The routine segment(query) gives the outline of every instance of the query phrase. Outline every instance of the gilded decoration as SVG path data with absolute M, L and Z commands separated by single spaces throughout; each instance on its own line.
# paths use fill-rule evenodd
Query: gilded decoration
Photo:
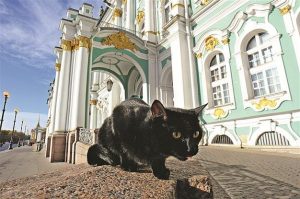
M 258 110 L 262 110 L 266 108 L 274 109 L 275 108 L 277 104 L 276 100 L 272 100 L 265 98 L 260 99 L 257 103 L 253 103 L 255 109 Z
M 291 9 L 291 7 L 292 6 L 288 5 L 284 7 L 280 9 L 279 9 L 281 14 L 284 15 L 288 13 Z
M 202 58 L 202 53 L 195 53 L 196 58 L 198 58 L 198 59 Z
M 122 17 L 122 10 L 119 8 L 115 8 L 113 14 L 113 18 L 118 17 Z
M 126 49 L 130 49 L 128 50 L 135 51 L 137 49 L 136 45 L 132 42 L 130 40 L 126 35 L 124 32 L 118 32 L 118 33 L 107 36 L 101 43 L 103 45 L 113 46 L 117 49 L 122 49 L 120 50 Z
M 201 5 L 208 5 L 211 1 L 212 0 L 201 0 Z
M 145 17 L 144 11 L 138 11 L 138 13 L 136 17 L 136 19 L 139 24 L 143 22 L 144 20 L 144 15 Z
M 80 36 L 77 38 L 79 43 L 79 47 L 90 48 L 91 46 L 91 41 L 88 37 L 82 36 Z
M 127 2 L 127 0 L 122 0 L 122 4 L 126 4 Z
M 61 64 L 60 63 L 56 63 L 55 65 L 55 69 L 56 71 L 60 71 L 61 67 Z
M 223 118 L 227 115 L 225 111 L 223 111 L 225 110 L 221 108 L 217 108 L 215 109 L 213 114 L 215 118 L 219 119 Z
M 97 99 L 93 99 L 91 100 L 90 101 L 91 106 L 92 105 L 96 105 L 97 103 Z
M 210 36 L 206 38 L 205 41 L 205 47 L 207 51 L 213 50 L 219 43 L 219 42 L 215 37 L 211 36 Z
M 72 47 L 72 50 L 78 50 L 79 48 L 79 42 L 77 38 L 76 38 L 74 39 L 73 39 L 71 43 Z
M 229 38 L 224 38 L 222 41 L 223 44 L 225 45 L 229 44 L 230 40 Z
M 62 40 L 61 43 L 61 48 L 66 51 L 71 51 L 72 50 L 72 46 L 71 41 L 66 40 Z

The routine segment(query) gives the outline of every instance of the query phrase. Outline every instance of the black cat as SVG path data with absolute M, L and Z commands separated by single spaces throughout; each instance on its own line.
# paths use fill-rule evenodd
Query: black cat
M 137 167 L 139 163 L 151 165 L 154 175 L 160 179 L 168 179 L 170 172 L 165 166 L 165 161 L 167 157 L 174 156 L 180 160 L 185 161 L 189 157 L 196 155 L 198 151 L 198 144 L 202 136 L 202 130 L 199 124 L 198 116 L 206 105 L 204 105 L 195 109 L 187 110 L 176 108 L 164 108 L 160 101 L 155 100 L 151 107 L 139 98 L 133 98 L 123 102 L 119 105 L 115 107 L 111 116 L 106 118 L 98 134 L 98 143 L 89 148 L 87 156 L 88 163 L 92 165 L 120 165 L 123 170 L 130 171 L 137 171 Z

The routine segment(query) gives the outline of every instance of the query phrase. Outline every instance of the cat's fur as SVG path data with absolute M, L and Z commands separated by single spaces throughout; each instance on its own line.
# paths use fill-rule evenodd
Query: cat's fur
M 120 165 L 123 170 L 130 171 L 137 171 L 137 167 L 139 163 L 151 165 L 154 175 L 161 179 L 168 179 L 170 172 L 165 166 L 166 157 L 173 156 L 183 161 L 192 156 L 197 154 L 198 150 L 198 144 L 202 136 L 202 130 L 199 124 L 198 117 L 201 112 L 206 105 L 200 107 L 195 109 L 188 110 L 172 108 L 164 108 L 162 104 L 157 100 L 154 101 L 151 107 L 139 98 L 132 98 L 123 102 L 119 106 L 115 107 L 111 116 L 106 118 L 98 134 L 98 143 L 90 147 L 87 155 L 88 163 L 92 165 Z M 181 132 L 181 136 L 177 138 L 179 134 L 177 132 Z M 198 134 L 197 138 L 192 137 Z

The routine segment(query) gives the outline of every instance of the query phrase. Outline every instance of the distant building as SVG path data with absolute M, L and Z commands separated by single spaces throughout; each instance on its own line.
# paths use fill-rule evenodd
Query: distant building
M 31 130 L 31 135 L 30 142 L 31 144 L 38 143 L 43 143 L 41 144 L 45 143 L 46 132 L 46 128 L 42 128 L 40 125 L 40 121 L 39 120 L 35 128 Z
M 84 154 L 81 139 L 91 144 L 96 140 L 86 136 L 95 129 L 100 127 L 105 119 L 119 102 L 134 95 L 141 98 L 148 103 L 152 103 L 154 99 L 160 99 L 165 106 L 173 106 L 183 108 L 194 108 L 202 104 L 209 103 L 201 118 L 205 133 L 201 144 L 231 146 L 270 147 L 300 147 L 300 57 L 299 53 L 300 41 L 300 0 L 143 0 L 106 0 L 107 8 L 101 11 L 101 18 L 93 18 L 93 6 L 85 3 L 79 10 L 68 8 L 66 18 L 61 19 L 60 28 L 62 35 L 59 47 L 54 48 L 57 56 L 55 67 L 56 71 L 55 82 L 50 86 L 48 103 L 49 109 L 49 116 L 47 132 L 47 155 L 51 162 L 59 161 L 76 162 L 76 154 Z

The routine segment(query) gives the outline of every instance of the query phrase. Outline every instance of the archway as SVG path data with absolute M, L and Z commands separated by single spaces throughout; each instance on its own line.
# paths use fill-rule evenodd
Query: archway
M 171 65 L 167 65 L 169 66 L 165 66 L 161 73 L 160 88 L 160 94 L 162 103 L 167 107 L 173 107 L 174 105 L 174 99 L 173 101 L 174 96 L 173 89 L 173 85 L 172 70 Z
M 233 141 L 226 135 L 218 135 L 214 137 L 212 141 L 212 144 L 226 144 L 233 145 Z
M 256 146 L 291 146 L 287 138 L 286 140 L 286 137 L 275 131 L 268 131 L 263 133 L 257 138 L 256 142 Z

